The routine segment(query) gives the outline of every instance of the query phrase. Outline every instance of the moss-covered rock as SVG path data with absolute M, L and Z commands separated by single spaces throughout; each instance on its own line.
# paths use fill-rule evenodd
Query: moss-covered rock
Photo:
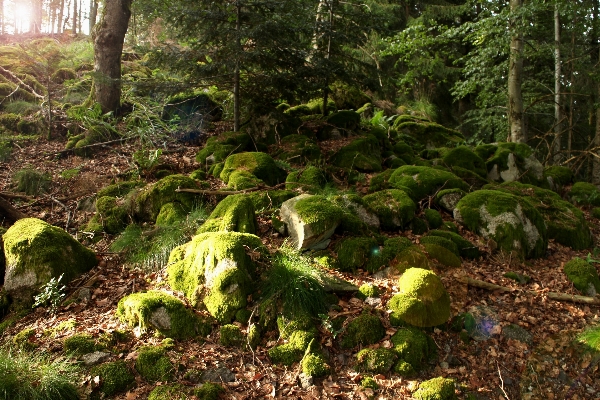
M 307 350 L 308 346 L 313 343 L 314 335 L 312 332 L 302 331 L 296 331 L 291 334 L 287 343 L 273 347 L 267 352 L 273 363 L 286 365 L 289 366 L 296 362 L 300 361 Z
M 369 185 L 369 191 L 372 193 L 391 188 L 389 180 L 394 171 L 395 170 L 390 168 L 380 173 L 373 175 L 370 180 Z
M 393 296 L 388 303 L 388 308 L 393 311 L 396 317 L 409 324 L 418 327 L 429 327 L 439 325 L 447 321 L 450 316 L 450 298 L 439 277 L 430 271 L 419 268 L 409 268 L 400 278 L 398 283 L 399 293 Z
M 362 285 L 361 285 L 356 295 L 356 297 L 363 300 L 370 297 L 378 297 L 379 295 L 379 291 L 378 287 L 370 283 L 366 283 Z
M 228 183 L 231 175 L 234 171 L 239 170 L 247 171 L 271 186 L 281 183 L 285 180 L 286 176 L 285 171 L 281 170 L 270 155 L 262 152 L 244 152 L 230 155 L 225 161 L 223 168 L 219 175 L 223 182 Z
M 332 203 L 338 206 L 345 212 L 341 222 L 340 227 L 341 230 L 357 235 L 363 234 L 367 232 L 372 228 L 380 228 L 380 223 L 379 218 L 369 208 L 367 204 L 362 197 L 356 194 L 349 193 L 349 194 L 338 195 L 331 198 L 330 199 Z
M 376 343 L 385 336 L 385 329 L 381 321 L 378 316 L 366 313 L 363 314 L 355 318 L 348 324 L 340 342 L 341 348 L 352 348 L 361 345 L 368 345 Z
M 525 183 L 539 185 L 543 183 L 544 173 L 543 165 L 534 157 L 532 148 L 523 143 L 499 143 L 496 145 L 488 145 L 478 146 L 475 150 L 482 158 L 486 162 L 487 172 L 487 178 L 494 181 L 501 182 L 519 181 Z
M 417 400 L 453 400 L 457 399 L 455 392 L 455 385 L 453 380 L 448 378 L 438 377 L 422 382 L 419 386 L 418 390 L 411 395 Z
M 573 173 L 570 168 L 563 166 L 554 165 L 549 167 L 544 170 L 544 177 L 548 183 L 551 189 L 557 191 L 561 189 L 565 186 L 571 183 L 573 179 Z
M 448 238 L 438 235 L 429 235 L 421 238 L 420 243 L 424 245 L 427 244 L 432 244 L 443 247 L 450 251 L 456 256 L 460 256 L 457 245 L 453 241 Z
M 137 326 L 143 331 L 149 327 L 156 330 L 165 336 L 178 339 L 184 339 L 210 333 L 211 327 L 209 323 L 200 319 L 191 311 L 185 307 L 185 304 L 175 297 L 164 292 L 153 290 L 148 292 L 134 293 L 123 298 L 119 301 L 116 314 L 119 319 L 130 326 Z
M 254 205 L 250 198 L 244 194 L 231 195 L 220 201 L 216 208 L 210 215 L 206 222 L 198 229 L 197 233 L 212 232 L 216 232 L 220 231 L 227 232 L 235 232 L 255 234 L 257 225 L 255 213 Z
M 371 211 L 379 218 L 381 228 L 387 230 L 396 230 L 404 228 L 414 217 L 416 209 L 416 205 L 409 196 L 404 191 L 395 189 L 384 190 L 364 196 L 363 200 Z
M 394 365 L 398 357 L 396 353 L 392 350 L 384 348 L 372 349 L 367 348 L 358 352 L 357 356 L 357 364 L 356 366 L 357 370 L 364 372 L 381 373 L 385 373 L 390 371 Z
M 276 209 L 280 208 L 283 203 L 288 200 L 296 196 L 297 194 L 290 190 L 271 190 L 269 191 L 260 191 L 249 193 L 247 195 L 254 205 L 254 209 L 258 212 L 265 210 Z
M 196 202 L 195 194 L 183 192 L 178 192 L 177 189 L 193 189 L 197 188 L 197 184 L 195 180 L 183 175 L 170 175 L 145 188 L 140 191 L 135 199 L 135 206 L 136 216 L 143 221 L 155 221 L 163 205 L 170 203 L 177 203 L 181 205 L 183 209 L 189 212 Z
M 319 168 L 314 166 L 307 166 L 306 168 L 292 172 L 288 176 L 286 180 L 286 188 L 290 190 L 297 189 L 301 189 L 305 192 L 314 194 L 320 192 L 327 182 L 327 178 L 325 172 Z
M 407 135 L 421 144 L 421 146 L 428 148 L 437 148 L 445 146 L 452 147 L 465 140 L 463 135 L 459 132 L 445 127 L 436 123 L 420 119 L 408 115 L 396 118 L 393 126 L 399 133 Z
M 372 135 L 356 139 L 336 152 L 330 159 L 330 163 L 336 167 L 365 172 L 378 172 L 382 170 L 382 159 L 379 144 L 376 137 Z
M 442 153 L 442 163 L 452 170 L 456 167 L 462 168 L 472 172 L 482 177 L 486 177 L 487 175 L 486 165 L 483 159 L 468 146 L 460 146 L 453 149 L 450 149 Z
M 81 274 L 88 271 L 98 263 L 94 253 L 72 238 L 66 231 L 35 218 L 24 218 L 12 225 L 3 236 L 4 248 L 6 259 L 6 268 L 4 288 L 14 301 L 28 303 L 33 303 L 33 295 L 37 293 L 39 289 L 53 278 L 63 277 L 62 282 L 67 283 Z
M 186 210 L 182 204 L 178 203 L 167 203 L 162 206 L 156 219 L 155 224 L 158 226 L 171 226 L 185 220 L 188 214 L 187 210 Z
M 66 144 L 66 149 L 74 149 L 75 154 L 82 157 L 87 157 L 92 155 L 96 149 L 95 147 L 85 148 L 87 146 L 98 143 L 107 142 L 119 138 L 119 135 L 117 131 L 105 124 L 91 126 L 87 131 L 80 135 L 72 136 Z
M 413 200 L 419 201 L 429 196 L 433 196 L 441 189 L 460 189 L 466 191 L 470 190 L 468 185 L 460 178 L 450 172 L 429 167 L 407 165 L 400 167 L 393 172 L 389 179 L 391 187 L 400 188 L 407 187 L 410 191 L 410 195 Z
M 136 360 L 135 367 L 138 373 L 146 380 L 150 382 L 155 382 L 159 381 L 163 382 L 173 380 L 175 368 L 173 364 L 166 355 L 166 350 L 162 347 L 157 347 L 148 346 L 138 349 L 138 357 Z
M 67 338 L 63 342 L 63 348 L 66 353 L 75 355 L 79 356 L 97 351 L 102 346 L 98 346 L 95 339 L 89 334 L 82 333 L 73 335 Z
M 199 151 L 196 157 L 196 161 L 208 170 L 210 166 L 224 162 L 227 157 L 232 154 L 251 150 L 253 144 L 251 136 L 244 132 L 226 132 L 218 136 L 209 138 L 206 143 L 203 149 Z
M 418 268 L 430 270 L 434 265 L 420 247 L 412 245 L 412 242 L 411 245 L 403 249 L 388 263 L 399 272 L 397 273 L 403 273 L 410 268 Z
M 279 315 L 277 318 L 277 327 L 281 338 L 286 339 L 290 337 L 293 332 L 298 331 L 302 331 L 311 332 L 315 334 L 317 333 L 312 318 L 309 314 L 305 313 L 300 314 L 298 313 L 292 317 L 287 317 L 283 315 Z
M 202 384 L 199 388 L 195 389 L 194 393 L 199 400 L 218 400 L 220 393 L 224 392 L 224 389 L 221 385 L 213 383 L 207 382 Z
M 315 377 L 315 378 L 327 376 L 330 371 L 330 367 L 326 362 L 323 356 L 317 354 L 309 353 L 302 360 L 302 372 L 307 376 Z
M 114 197 L 104 196 L 96 199 L 96 207 L 97 213 L 90 222 L 89 226 L 96 224 L 100 225 L 103 231 L 110 234 L 117 234 L 123 231 L 127 224 L 129 215 L 128 214 L 128 209 L 126 204 L 122 199 L 118 199 Z
M 354 111 L 350 110 L 341 110 L 331 114 L 327 118 L 327 122 L 335 127 L 352 131 L 358 128 L 361 119 L 360 114 Z
M 571 202 L 581 205 L 586 206 L 590 206 L 600 207 L 600 189 L 596 186 L 590 183 L 584 182 L 577 182 L 572 186 L 571 190 L 568 195 Z
M 366 376 L 361 380 L 360 387 L 375 390 L 379 389 L 379 386 L 376 381 L 373 377 Z
M 434 201 L 436 205 L 451 213 L 453 212 L 456 205 L 467 193 L 461 189 L 444 189 L 436 193 Z
M 374 252 L 379 252 L 379 247 L 376 239 L 367 237 L 350 237 L 342 240 L 337 247 L 337 256 L 339 264 L 339 268 L 343 271 L 355 271 L 360 268 L 366 267 Z
M 135 378 L 124 361 L 118 360 L 120 361 L 110 362 L 96 366 L 91 369 L 90 374 L 93 377 L 99 376 L 100 382 L 99 391 L 106 396 L 112 396 L 127 389 L 134 384 Z
M 321 158 L 321 152 L 320 148 L 316 142 L 307 136 L 298 134 L 292 134 L 281 139 L 280 143 L 276 147 L 273 152 L 273 156 L 278 159 L 288 162 L 293 165 L 304 165 L 309 162 L 315 162 Z
M 431 360 L 437 353 L 435 342 L 426 334 L 416 328 L 408 327 L 402 327 L 390 338 L 393 345 L 393 351 L 397 354 L 399 361 L 393 370 L 403 376 L 407 377 L 424 368 L 429 360 Z
M 454 218 L 472 231 L 488 239 L 493 239 L 497 244 L 499 248 L 510 253 L 514 251 L 521 257 L 530 258 L 537 258 L 544 255 L 548 244 L 548 238 L 546 225 L 542 216 L 531 204 L 517 196 L 496 190 L 480 190 L 469 194 L 459 201 L 454 211 Z
M 219 340 L 221 345 L 228 347 L 242 347 L 246 344 L 246 339 L 240 328 L 236 325 L 230 324 L 225 325 L 221 326 Z
M 425 209 L 424 212 L 425 221 L 427 222 L 429 229 L 436 229 L 440 228 L 443 224 L 443 220 L 441 215 L 437 210 L 431 209 Z
M 443 230 L 432 230 L 428 232 L 428 236 L 437 236 L 445 238 L 450 240 L 456 245 L 458 250 L 458 254 L 462 257 L 466 258 L 475 259 L 479 257 L 480 253 L 478 247 L 474 245 L 469 241 L 465 239 L 457 233 L 449 231 Z
M 268 252 L 258 237 L 250 234 L 234 232 L 210 232 L 195 236 L 191 241 L 173 250 L 170 256 L 167 271 L 169 284 L 173 289 L 183 291 L 194 306 L 202 302 L 213 316 L 222 323 L 230 323 L 237 311 L 246 307 L 248 294 L 253 290 L 252 283 L 256 278 L 257 272 L 257 267 L 255 262 L 267 256 Z
M 585 295 L 594 297 L 598 293 L 600 293 L 600 279 L 595 266 L 585 260 L 579 258 L 575 258 L 564 264 L 564 270 L 567 277 L 573 284 L 575 288 Z

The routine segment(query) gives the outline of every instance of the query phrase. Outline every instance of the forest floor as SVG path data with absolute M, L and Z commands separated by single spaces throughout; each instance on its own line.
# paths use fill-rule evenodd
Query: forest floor
M 545 258 L 523 262 L 492 251 L 487 244 L 465 230 L 462 235 L 478 245 L 484 256 L 478 260 L 463 260 L 461 269 L 437 270 L 451 296 L 453 315 L 483 304 L 497 310 L 500 328 L 515 323 L 530 332 L 533 340 L 527 343 L 507 338 L 496 331 L 489 339 L 464 343 L 455 331 L 435 329 L 429 332 L 438 347 L 438 355 L 429 367 L 410 380 L 387 374 L 375 375 L 379 390 L 361 388 L 361 375 L 352 367 L 356 350 L 341 350 L 328 330 L 321 329 L 322 346 L 328 352 L 332 373 L 327 378 L 315 380 L 314 386 L 302 389 L 297 378 L 302 369 L 296 364 L 289 368 L 272 365 L 266 351 L 279 342 L 274 331 L 254 352 L 220 346 L 217 328 L 204 340 L 180 342 L 168 353 L 177 367 L 178 383 L 194 385 L 183 378 L 185 371 L 227 367 L 235 376 L 235 380 L 224 384 L 223 398 L 234 399 L 272 398 L 325 399 L 409 399 L 419 382 L 437 376 L 453 377 L 458 384 L 459 399 L 470 393 L 479 399 L 600 399 L 600 374 L 596 360 L 573 339 L 588 325 L 599 322 L 600 310 L 598 306 L 551 300 L 544 293 L 551 292 L 578 294 L 562 271 L 563 264 L 574 257 L 586 258 L 592 250 L 574 251 L 551 241 Z M 26 167 L 47 172 L 52 176 L 51 189 L 31 201 L 9 195 L 11 203 L 27 216 L 39 218 L 67 230 L 80 239 L 86 234 L 78 230 L 94 213 L 78 209 L 101 188 L 126 175 L 135 168 L 131 161 L 137 145 L 132 143 L 103 148 L 91 159 L 70 155 L 59 157 L 65 142 L 40 139 L 24 143 L 14 148 L 11 160 L 0 164 L 0 193 L 16 194 L 11 184 L 14 173 Z M 81 286 L 92 286 L 91 300 L 60 307 L 54 315 L 44 308 L 37 308 L 2 334 L 0 341 L 5 342 L 27 326 L 36 329 L 35 341 L 39 350 L 47 350 L 60 358 L 63 338 L 86 331 L 94 336 L 117 329 L 129 329 L 115 317 L 116 304 L 123 295 L 154 287 L 164 287 L 165 271 L 145 271 L 125 265 L 119 255 L 108 251 L 113 238 L 107 235 L 92 246 L 101 259 L 99 266 L 68 286 L 69 294 L 74 294 Z M 178 145 L 163 152 L 163 159 L 179 172 L 188 173 L 200 167 L 194 159 L 199 147 Z M 397 278 L 375 279 L 372 275 L 360 272 L 356 274 L 342 274 L 345 279 L 357 285 L 370 282 L 382 289 L 381 303 L 375 307 L 387 312 L 385 305 L 394 292 Z M 145 334 L 121 345 L 115 357 L 133 364 L 139 347 L 160 342 L 155 336 Z M 272 250 L 282 242 L 266 218 L 259 218 L 261 239 Z M 144 399 L 155 385 L 147 383 L 138 375 L 136 387 L 114 399 Z M 510 292 L 498 292 L 470 287 L 459 277 L 464 276 L 515 289 Z M 359 315 L 364 306 L 358 298 L 341 298 L 339 315 Z M 525 274 L 532 278 L 528 284 L 520 285 L 502 275 L 509 271 Z M 600 243 L 600 222 L 585 211 L 593 231 L 595 243 Z M 76 328 L 45 334 L 67 320 L 76 320 Z M 390 338 L 396 329 L 387 325 L 387 336 L 373 347 L 391 347 Z M 83 392 L 92 388 L 93 377 L 84 377 L 81 383 Z M 79 171 L 74 177 L 66 177 L 62 172 L 74 169 Z M 419 236 L 402 232 L 414 242 L 419 242 Z

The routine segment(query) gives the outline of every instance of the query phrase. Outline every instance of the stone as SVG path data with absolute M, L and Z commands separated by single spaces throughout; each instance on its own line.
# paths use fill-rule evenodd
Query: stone
M 477 341 L 484 341 L 490 339 L 492 336 L 500 334 L 502 330 L 499 317 L 496 311 L 491 307 L 483 305 L 479 305 L 470 308 L 467 315 L 465 315 L 465 328 L 471 338 Z
M 221 200 L 204 224 L 198 229 L 197 233 L 212 232 L 216 232 L 220 231 L 227 232 L 237 232 L 255 234 L 257 225 L 254 204 L 248 195 L 242 194 L 228 196 Z
M 307 389 L 313 385 L 314 380 L 312 376 L 305 375 L 304 373 L 299 373 L 298 378 L 301 388 L 306 390 Z
M 85 366 L 89 367 L 92 366 L 100 364 L 108 361 L 111 357 L 111 353 L 96 351 L 98 352 L 95 352 L 83 355 L 81 358 Z

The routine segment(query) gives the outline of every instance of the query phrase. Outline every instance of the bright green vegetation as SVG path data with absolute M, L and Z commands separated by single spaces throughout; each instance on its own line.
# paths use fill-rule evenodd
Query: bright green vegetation
M 314 317 L 309 314 L 305 313 L 297 313 L 293 315 L 288 317 L 284 315 L 279 315 L 276 319 L 277 327 L 281 338 L 285 339 L 289 338 L 292 333 L 299 330 L 304 331 L 312 332 L 316 333 Z
M 571 281 L 577 290 L 586 295 L 593 296 L 597 293 L 600 293 L 600 279 L 597 271 L 594 265 L 580 258 L 575 258 L 564 264 L 564 271 L 569 281 Z
M 388 307 L 392 310 L 396 317 L 409 324 L 418 327 L 429 327 L 439 325 L 447 321 L 450 316 L 450 298 L 441 281 L 433 272 L 419 268 L 409 268 L 400 278 L 398 283 L 399 293 L 393 296 L 388 303 Z
M 63 343 L 63 348 L 65 353 L 74 355 L 78 356 L 94 352 L 102 348 L 102 347 L 97 344 L 95 339 L 89 334 L 76 334 L 65 339 Z
M 123 200 L 120 200 L 114 197 L 105 196 L 96 198 L 96 206 L 97 214 L 89 221 L 87 229 L 93 232 L 101 232 L 103 231 L 110 234 L 117 234 L 123 231 L 127 225 L 127 221 L 129 216 L 127 206 Z
M 28 195 L 35 196 L 45 193 L 49 188 L 51 181 L 50 175 L 30 168 L 28 168 L 17 171 L 13 177 L 13 181 L 18 192 L 23 192 Z
M 473 172 L 482 177 L 486 177 L 487 175 L 486 165 L 483 159 L 469 147 L 465 146 L 460 146 L 443 152 L 442 160 L 444 164 L 452 170 L 456 167 L 459 167 Z
M 0 348 L 0 399 L 7 400 L 75 400 L 79 399 L 76 383 L 80 379 L 78 366 L 67 360 L 52 360 L 40 353 L 36 354 L 29 354 Z
M 577 340 L 581 343 L 585 344 L 591 351 L 596 352 L 600 352 L 600 325 L 596 325 L 587 328 L 577 336 Z
M 457 399 L 455 392 L 455 385 L 453 380 L 451 379 L 441 377 L 437 377 L 423 382 L 419 385 L 419 389 L 411 395 L 417 400 L 453 400 Z
M 286 188 L 291 190 L 300 188 L 307 193 L 316 194 L 320 192 L 323 187 L 327 184 L 327 176 L 321 169 L 315 166 L 308 166 L 303 169 L 292 172 L 286 177 Z
M 378 297 L 379 295 L 379 291 L 378 287 L 374 285 L 369 283 L 365 283 L 359 287 L 359 291 L 357 292 L 356 297 L 364 300 L 365 299 L 369 297 Z
M 224 391 L 223 387 L 218 384 L 207 382 L 198 388 L 194 390 L 194 394 L 200 400 L 216 400 L 219 398 L 219 394 Z
M 167 356 L 164 348 L 160 347 L 148 347 L 143 347 L 138 350 L 138 357 L 135 364 L 135 368 L 141 376 L 149 382 L 163 381 L 171 381 L 174 377 L 174 373 L 175 367 Z
M 6 259 L 7 271 L 4 289 L 16 300 L 26 302 L 32 302 L 32 296 L 40 287 L 49 282 L 51 278 L 57 278 L 63 275 L 63 282 L 67 283 L 79 275 L 91 269 L 98 263 L 94 253 L 80 244 L 65 231 L 38 219 L 32 218 L 24 218 L 12 225 L 3 236 L 4 248 Z
M 327 364 L 323 356 L 311 353 L 308 353 L 302 360 L 302 371 L 305 375 L 315 377 L 323 377 L 329 374 L 330 368 Z
M 100 384 L 99 391 L 106 396 L 112 396 L 127 389 L 134 384 L 135 378 L 124 361 L 118 360 L 120 361 L 110 362 L 93 367 L 90 371 L 90 375 L 93 377 L 99 376 L 100 380 Z
M 197 233 L 224 231 L 227 232 L 237 232 L 255 234 L 257 225 L 254 205 L 248 195 L 240 194 L 236 195 L 231 195 L 220 201 L 217 206 L 203 225 L 199 228 Z
M 571 201 L 577 204 L 584 205 L 589 205 L 593 206 L 598 207 L 600 206 L 600 190 L 594 185 L 590 183 L 586 182 L 576 182 L 572 187 L 569 193 L 569 197 Z
M 507 252 L 516 251 L 520 256 L 528 258 L 538 258 L 544 255 L 547 247 L 548 239 L 545 221 L 539 211 L 528 202 L 518 196 L 495 190 L 479 190 L 469 194 L 460 200 L 454 212 L 455 219 L 466 226 L 470 230 L 477 233 L 485 238 L 491 238 L 497 243 L 499 248 Z
M 36 332 L 34 328 L 25 328 L 12 337 L 12 344 L 16 346 L 17 348 L 28 351 L 34 350 L 37 346 L 37 344 L 33 342 Z
M 385 373 L 391 370 L 398 357 L 396 353 L 392 350 L 384 348 L 372 349 L 366 348 L 357 353 L 357 363 L 356 368 L 360 371 L 376 373 Z
M 185 304 L 175 297 L 164 292 L 154 290 L 146 292 L 131 294 L 121 299 L 118 304 L 116 314 L 122 322 L 126 323 L 130 326 L 139 326 L 143 331 L 148 328 L 153 328 L 165 336 L 178 339 L 184 339 L 199 336 L 204 336 L 210 333 L 211 327 L 209 322 L 203 321 L 190 310 L 186 308 Z
M 555 188 L 561 187 L 567 185 L 571 183 L 573 178 L 573 173 L 570 168 L 563 166 L 559 166 L 555 165 L 549 167 L 544 170 L 544 176 L 547 180 L 551 179 L 552 183 Z
M 382 170 L 382 161 L 380 151 L 380 147 L 376 137 L 371 134 L 365 137 L 356 139 L 349 144 L 337 151 L 332 157 L 330 161 L 332 165 L 341 168 L 360 171 L 361 172 L 378 172 Z
M 424 368 L 429 360 L 433 358 L 437 353 L 437 348 L 433 340 L 426 334 L 416 328 L 408 327 L 404 327 L 399 330 L 392 336 L 391 341 L 393 345 L 392 349 L 397 355 L 399 359 L 398 363 L 394 367 L 394 371 L 402 376 L 407 377 Z
M 402 189 L 402 187 L 406 187 L 410 190 L 409 194 L 414 201 L 419 201 L 429 196 L 434 196 L 439 189 L 450 189 L 457 188 L 468 192 L 469 188 L 464 181 L 452 173 L 443 170 L 420 166 L 407 166 L 398 167 L 389 178 L 390 185 L 395 188 Z
M 443 220 L 441 215 L 437 210 L 431 209 L 425 209 L 424 212 L 424 216 L 426 221 L 429 228 L 430 229 L 436 229 L 440 228 L 443 224 Z
M 381 224 L 381 228 L 387 230 L 396 230 L 404 228 L 414 217 L 416 209 L 416 205 L 405 191 L 394 189 L 384 190 L 368 195 L 363 198 L 369 209 L 373 211 L 379 219 Z
M 355 271 L 360 268 L 364 268 L 371 272 L 377 270 L 379 266 L 376 259 L 379 254 L 379 247 L 376 239 L 365 237 L 349 237 L 340 242 L 337 249 L 337 254 L 340 270 L 345 271 Z
M 324 232 L 331 227 L 340 223 L 344 217 L 345 214 L 343 209 L 329 201 L 326 197 L 319 195 L 310 196 L 308 195 L 303 195 L 306 196 L 297 201 L 294 207 L 301 220 L 306 224 L 310 225 L 314 232 Z
M 156 386 L 150 393 L 147 400 L 187 400 L 191 398 L 190 394 L 191 390 L 185 386 L 180 384 L 171 384 L 167 385 Z
M 379 386 L 375 380 L 374 378 L 367 376 L 361 380 L 361 387 L 365 388 L 369 388 L 375 390 L 376 390 L 380 387 Z
M 312 348 L 307 350 L 308 347 L 311 346 L 314 341 L 314 335 L 312 332 L 300 331 L 296 331 L 291 334 L 287 343 L 273 347 L 268 352 L 270 358 L 273 363 L 289 366 L 295 362 L 299 362 L 306 352 L 312 352 Z
M 478 258 L 480 254 L 478 247 L 474 245 L 469 241 L 465 239 L 457 233 L 449 231 L 443 230 L 432 230 L 428 232 L 428 237 L 435 236 L 442 237 L 450 240 L 456 245 L 458 252 L 460 256 L 465 258 L 474 259 Z
M 352 348 L 360 345 L 368 345 L 376 343 L 385 336 L 385 329 L 381 321 L 377 315 L 364 313 L 352 320 L 347 326 L 340 343 L 342 348 Z
M 197 184 L 195 180 L 186 176 L 180 175 L 170 175 L 153 184 L 141 189 L 135 198 L 135 216 L 142 221 L 155 221 L 163 205 L 170 203 L 179 203 L 187 211 L 191 211 L 196 204 L 196 197 L 194 194 L 185 192 L 177 192 L 176 189 L 197 189 Z
M 97 193 L 97 198 L 106 197 L 104 196 L 113 197 L 123 197 L 130 193 L 134 189 L 144 185 L 143 181 L 123 181 L 125 182 L 120 182 L 109 185 L 101 189 Z
M 243 347 L 246 342 L 246 339 L 241 330 L 238 326 L 231 324 L 227 324 L 220 327 L 220 344 L 227 347 Z
M 208 169 L 212 165 L 213 169 L 216 164 L 221 163 L 221 168 L 223 162 L 229 155 L 249 150 L 252 146 L 252 138 L 247 134 L 243 132 L 226 132 L 218 136 L 209 138 L 204 147 L 196 156 L 196 161 Z M 214 174 L 213 175 L 218 176 L 218 174 Z
M 248 172 L 266 183 L 267 185 L 272 186 L 284 181 L 286 176 L 285 172 L 279 168 L 271 156 L 265 153 L 259 152 L 244 152 L 230 155 L 225 161 L 220 177 L 225 183 L 229 183 L 230 177 L 235 170 L 243 170 Z

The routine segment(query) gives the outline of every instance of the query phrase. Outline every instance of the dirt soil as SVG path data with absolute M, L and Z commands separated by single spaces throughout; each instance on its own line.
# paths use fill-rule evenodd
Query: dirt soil
M 460 269 L 436 270 L 451 295 L 453 315 L 470 310 L 474 306 L 490 306 L 498 312 L 500 326 L 489 339 L 464 343 L 457 332 L 447 329 L 434 329 L 429 332 L 438 347 L 438 356 L 425 371 L 408 380 L 391 374 L 375 375 L 379 390 L 365 389 L 360 386 L 362 375 L 354 370 L 355 355 L 359 349 L 341 350 L 329 331 L 321 328 L 322 347 L 328 352 L 332 373 L 328 378 L 315 380 L 313 387 L 301 388 L 298 378 L 301 369 L 297 363 L 290 368 L 272 365 L 266 350 L 279 343 L 277 333 L 273 331 L 254 352 L 224 347 L 219 344 L 217 328 L 203 340 L 180 342 L 168 353 L 177 366 L 177 381 L 191 387 L 194 383 L 184 379 L 185 371 L 227 367 L 235 376 L 235 381 L 223 383 L 225 399 L 289 398 L 294 399 L 408 399 L 421 381 L 438 376 L 456 379 L 459 399 L 470 393 L 477 399 L 600 399 L 600 374 L 596 360 L 572 339 L 588 325 L 599 321 L 599 306 L 552 300 L 545 296 L 547 292 L 578 294 L 562 271 L 563 264 L 576 256 L 584 258 L 593 250 L 574 251 L 551 241 L 545 258 L 523 262 L 492 251 L 487 243 L 466 231 L 460 233 L 479 246 L 484 256 L 477 261 L 464 260 Z M 0 163 L 0 193 L 27 216 L 39 218 L 67 230 L 80 240 L 88 239 L 89 234 L 78 229 L 93 216 L 93 196 L 101 188 L 135 170 L 131 160 L 137 144 L 133 142 L 104 147 L 91 160 L 71 155 L 59 156 L 65 140 L 48 141 L 41 139 L 19 144 L 9 162 Z M 69 294 L 73 297 L 82 286 L 90 288 L 92 296 L 88 302 L 76 302 L 60 307 L 55 315 L 43 308 L 37 308 L 5 332 L 0 341 L 5 342 L 26 327 L 36 328 L 36 335 L 32 338 L 40 348 L 61 356 L 62 340 L 76 333 L 86 332 L 95 336 L 118 329 L 129 329 L 115 317 L 116 304 L 123 295 L 155 287 L 164 288 L 165 271 L 143 271 L 123 264 L 119 256 L 109 251 L 108 246 L 114 238 L 108 235 L 92 246 L 101 259 L 99 266 L 68 286 Z M 18 195 L 12 186 L 12 176 L 22 168 L 32 168 L 52 174 L 52 185 L 46 194 L 33 198 Z M 167 147 L 162 158 L 175 172 L 188 173 L 200 167 L 193 158 L 200 147 L 175 144 Z M 378 308 L 387 313 L 386 303 L 396 289 L 397 278 L 375 279 L 369 273 L 340 274 L 355 285 L 371 282 L 378 286 L 383 294 Z M 114 358 L 125 359 L 132 367 L 140 346 L 160 343 L 160 339 L 148 333 L 119 345 L 119 352 Z M 138 376 L 136 388 L 113 398 L 118 399 L 145 399 L 154 386 Z M 358 315 L 366 305 L 358 298 L 342 298 L 339 303 L 342 309 L 329 315 Z M 500 331 L 509 324 L 517 324 L 532 334 L 532 341 L 528 343 L 506 338 Z M 282 240 L 272 229 L 268 218 L 259 218 L 261 235 L 266 246 L 278 246 Z M 470 287 L 459 278 L 464 276 L 515 289 L 510 292 L 498 292 Z M 76 320 L 77 327 L 50 336 L 44 333 L 67 320 Z M 528 284 L 520 285 L 502 275 L 510 271 L 526 274 L 532 278 Z M 387 336 L 373 347 L 391 347 L 390 337 L 396 331 L 385 318 Z M 600 239 L 599 222 L 586 211 L 597 244 Z M 81 383 L 83 392 L 93 386 L 93 377 L 85 377 Z M 77 168 L 77 176 L 67 178 L 62 172 Z M 420 237 L 403 231 L 416 244 Z

